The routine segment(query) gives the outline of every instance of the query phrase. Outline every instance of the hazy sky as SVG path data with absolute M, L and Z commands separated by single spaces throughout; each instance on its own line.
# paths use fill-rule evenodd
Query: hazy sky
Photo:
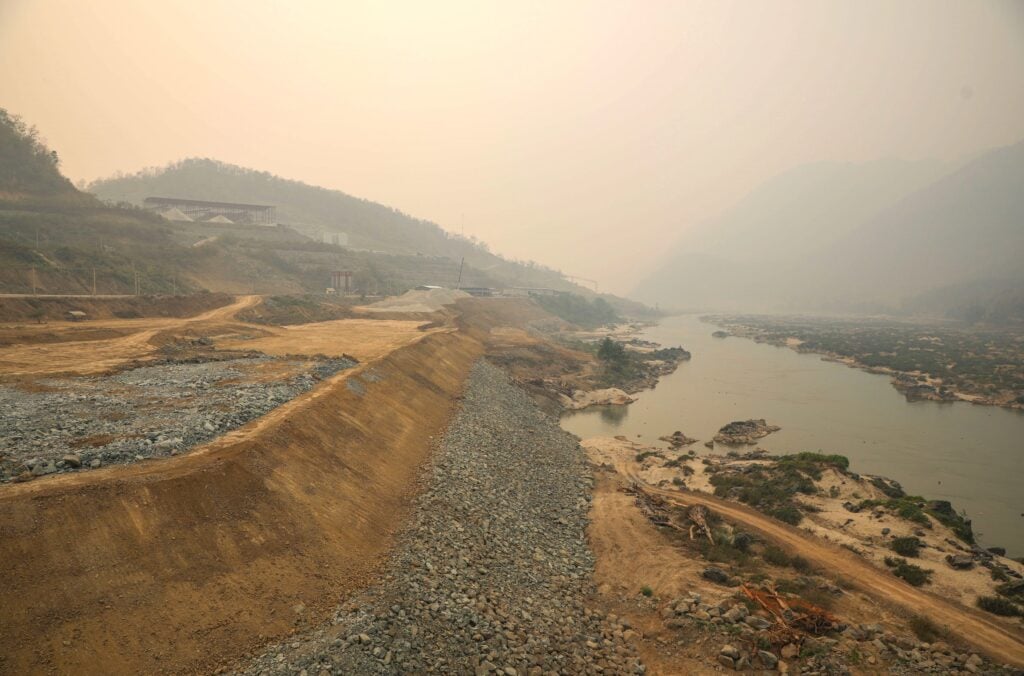
M 0 104 L 38 126 L 72 179 L 90 179 L 192 156 L 212 157 L 370 198 L 488 241 L 497 252 L 547 263 L 568 273 L 598 279 L 607 290 L 626 291 L 659 254 L 694 224 L 714 215 L 763 179 L 800 163 L 825 159 L 860 161 L 886 156 L 951 158 L 1024 138 L 1024 2 L 912 0 L 768 2 L 544 1 L 392 2 L 213 0 L 0 0 Z

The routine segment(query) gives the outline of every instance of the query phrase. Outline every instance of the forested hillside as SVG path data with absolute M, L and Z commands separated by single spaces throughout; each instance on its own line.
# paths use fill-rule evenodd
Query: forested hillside
M 560 273 L 528 262 L 509 261 L 488 252 L 485 245 L 450 235 L 436 225 L 412 218 L 390 208 L 340 193 L 209 160 L 189 160 L 163 170 L 100 182 L 93 187 L 103 200 L 77 190 L 60 172 L 56 153 L 47 148 L 33 127 L 0 109 L 0 293 L 101 294 L 167 293 L 200 291 L 275 293 L 324 292 L 332 270 L 351 270 L 354 292 L 365 294 L 399 293 L 420 284 L 504 287 L 547 287 L 593 295 L 564 279 Z M 172 222 L 135 206 L 150 194 L 219 200 L 276 204 L 280 220 L 293 226 L 262 227 Z M 338 247 L 302 233 L 317 235 L 324 230 L 349 233 L 352 247 Z
M 558 272 L 528 261 L 510 261 L 489 252 L 486 244 L 448 233 L 436 224 L 407 215 L 395 209 L 341 192 L 279 177 L 267 172 L 252 170 L 212 160 L 195 158 L 181 161 L 165 167 L 97 181 L 87 189 L 104 201 L 140 205 L 147 196 L 157 196 L 267 204 L 275 205 L 279 221 L 314 236 L 323 231 L 348 233 L 350 248 L 408 255 L 439 256 L 459 261 L 464 257 L 467 265 L 486 271 L 495 282 L 509 286 L 536 286 L 581 291 Z

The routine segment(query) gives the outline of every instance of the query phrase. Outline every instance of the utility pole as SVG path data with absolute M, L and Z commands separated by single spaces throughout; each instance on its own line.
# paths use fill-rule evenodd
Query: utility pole
M 96 270 L 94 266 L 92 269 L 92 295 L 96 297 Z
M 34 265 L 31 269 L 32 285 L 32 294 L 35 295 L 37 294 L 37 284 L 36 269 Z
M 462 257 L 460 264 L 459 272 L 458 277 L 456 288 L 457 290 L 461 288 L 461 279 L 463 271 L 464 263 L 464 257 Z
M 173 276 L 172 277 L 172 295 L 176 296 L 177 295 L 176 286 L 176 275 L 175 275 Z

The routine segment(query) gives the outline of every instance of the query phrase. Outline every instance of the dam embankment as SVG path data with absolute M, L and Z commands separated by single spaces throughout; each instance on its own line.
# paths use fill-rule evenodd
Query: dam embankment
M 208 672 L 271 641 L 320 622 L 344 594 L 366 585 L 384 556 L 416 490 L 418 473 L 448 421 L 471 367 L 483 351 L 481 343 L 464 330 L 427 334 L 419 341 L 329 379 L 309 393 L 190 454 L 164 460 L 50 477 L 3 488 L 0 498 L 0 673 L 55 673 L 87 674 Z

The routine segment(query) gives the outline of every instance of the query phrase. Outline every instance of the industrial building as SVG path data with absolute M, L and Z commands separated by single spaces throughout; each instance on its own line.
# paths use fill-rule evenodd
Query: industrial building
M 162 197 L 146 197 L 143 206 L 148 210 L 159 213 L 170 220 L 231 224 L 268 226 L 276 225 L 276 207 L 269 205 L 264 205 L 208 201 Z

